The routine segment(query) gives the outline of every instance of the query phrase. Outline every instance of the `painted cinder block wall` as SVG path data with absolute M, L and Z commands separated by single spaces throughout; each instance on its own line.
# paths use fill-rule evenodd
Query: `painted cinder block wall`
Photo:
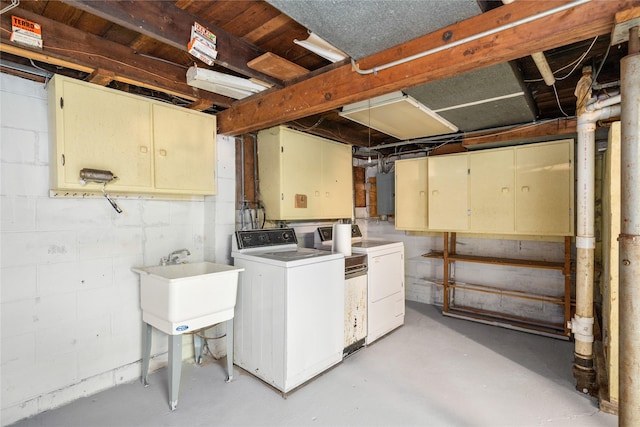
M 204 260 L 230 264 L 230 244 L 235 225 L 235 144 L 232 138 L 217 137 L 217 158 L 218 194 L 201 201 L 118 199 L 123 212 L 119 214 L 102 198 L 81 199 L 49 197 L 49 141 L 47 111 L 47 93 L 43 84 L 0 73 L 0 165 L 1 241 L 0 254 L 1 305 L 1 421 L 4 425 L 110 387 L 139 378 L 141 351 L 141 318 L 138 275 L 129 270 L 134 266 L 157 264 L 161 257 L 176 249 L 189 248 L 192 262 Z M 152 370 L 166 364 L 166 337 L 154 332 Z M 192 351 L 187 338 L 183 354 L 188 358 Z M 225 348 L 216 348 L 213 352 L 224 353 Z

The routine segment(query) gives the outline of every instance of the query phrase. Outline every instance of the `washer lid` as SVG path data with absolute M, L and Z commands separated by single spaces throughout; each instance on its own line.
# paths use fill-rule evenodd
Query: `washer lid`
M 254 255 L 284 262 L 288 262 L 292 261 L 336 255 L 329 251 L 307 248 L 298 248 L 297 250 L 285 251 L 278 251 L 262 252 Z
M 377 250 L 391 248 L 399 247 L 403 247 L 403 242 L 396 242 L 377 240 L 362 240 L 364 241 L 356 242 L 352 242 L 352 250 L 357 253 L 367 252 L 370 250 Z
M 328 251 L 306 248 L 294 248 L 286 250 L 274 250 L 274 248 L 265 248 L 264 251 L 247 250 L 240 252 L 232 252 L 232 257 L 239 260 L 243 260 L 289 268 L 294 267 L 323 262 L 344 260 L 344 255 L 340 253 L 335 253 Z

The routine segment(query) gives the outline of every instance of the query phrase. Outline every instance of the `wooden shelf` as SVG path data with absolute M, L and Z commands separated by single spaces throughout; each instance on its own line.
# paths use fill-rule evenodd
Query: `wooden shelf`
M 421 256 L 428 258 L 443 259 L 443 314 L 447 315 L 505 327 L 564 339 L 568 339 L 570 332 L 567 325 L 571 315 L 571 238 L 567 236 L 564 243 L 564 262 L 555 262 L 456 254 L 456 233 L 444 232 L 443 252 L 433 251 Z M 526 268 L 548 269 L 560 271 L 564 276 L 564 286 L 562 290 L 562 295 L 548 295 L 527 291 L 508 289 L 501 287 L 484 284 L 456 283 L 450 277 L 451 265 L 455 262 L 467 262 Z M 564 314 L 564 322 L 556 324 L 533 319 L 469 307 L 461 307 L 455 303 L 455 292 L 456 288 L 468 292 L 478 292 L 497 295 L 503 297 L 517 298 L 562 306 Z
M 552 269 L 561 271 L 565 268 L 565 264 L 562 262 L 555 262 L 532 260 L 527 260 L 507 258 L 490 257 L 469 255 L 450 254 L 448 258 L 451 261 L 457 261 L 478 263 L 511 266 L 530 268 Z
M 447 287 L 454 289 L 460 289 L 492 294 L 516 298 L 542 302 L 561 305 L 564 305 L 564 296 L 559 296 L 547 295 L 516 290 L 509 290 L 502 288 L 493 286 L 467 283 L 462 284 L 456 283 L 449 283 Z
M 448 310 L 444 315 L 461 319 L 475 321 L 481 323 L 504 327 L 510 329 L 535 333 L 541 335 L 559 339 L 568 340 L 569 336 L 564 331 L 564 325 L 539 321 L 492 312 L 480 311 L 472 308 L 456 306 Z

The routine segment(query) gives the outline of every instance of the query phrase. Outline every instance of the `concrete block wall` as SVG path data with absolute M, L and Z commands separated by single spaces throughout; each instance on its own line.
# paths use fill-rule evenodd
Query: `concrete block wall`
M 185 247 L 191 251 L 191 260 L 229 263 L 230 237 L 234 230 L 235 150 L 233 139 L 218 137 L 217 168 L 219 194 L 202 201 L 183 201 L 128 199 L 117 200 L 124 212 L 118 215 L 103 198 L 49 198 L 49 142 L 47 112 L 47 94 L 43 84 L 0 73 L 0 120 L 1 286 L 1 421 L 4 425 L 121 383 L 136 380 L 140 377 L 141 340 L 141 312 L 139 306 L 139 279 L 130 267 L 157 264 L 161 257 L 173 250 Z M 166 336 L 156 331 L 154 335 L 152 370 L 166 364 Z M 192 355 L 190 340 L 185 338 L 185 358 Z M 223 347 L 214 349 L 218 355 L 225 352 Z

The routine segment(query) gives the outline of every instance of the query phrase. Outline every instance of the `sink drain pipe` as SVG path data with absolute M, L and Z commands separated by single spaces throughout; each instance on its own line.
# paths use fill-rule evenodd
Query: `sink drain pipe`
M 618 116 L 621 110 L 620 104 L 620 95 L 603 100 L 591 99 L 584 110 L 579 115 L 577 121 L 578 140 L 575 158 L 577 174 L 576 196 L 577 200 L 576 243 L 577 262 L 576 267 L 576 311 L 568 326 L 574 334 L 575 346 L 573 372 L 577 382 L 576 389 L 594 396 L 597 390 L 593 356 L 593 336 L 594 314 L 593 310 L 595 235 L 595 135 L 597 121 Z

